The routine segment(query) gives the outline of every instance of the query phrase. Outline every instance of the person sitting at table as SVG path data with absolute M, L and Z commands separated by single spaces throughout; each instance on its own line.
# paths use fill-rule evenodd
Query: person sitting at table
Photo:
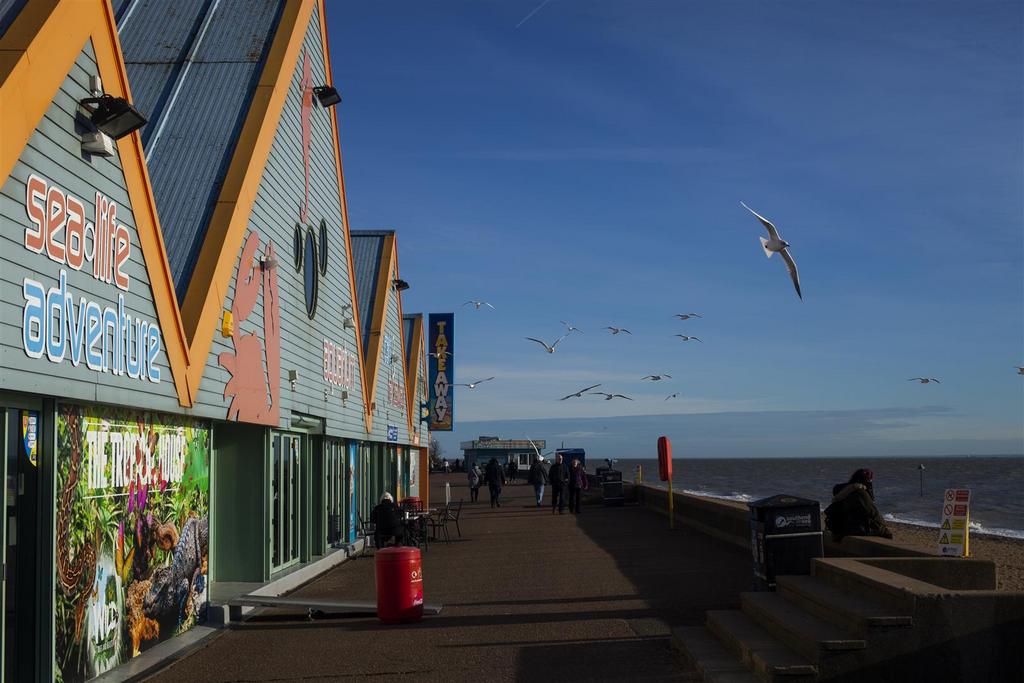
M 400 512 L 391 494 L 386 491 L 381 497 L 379 503 L 371 510 L 370 520 L 374 527 L 374 540 L 375 548 L 398 544 L 403 534 Z

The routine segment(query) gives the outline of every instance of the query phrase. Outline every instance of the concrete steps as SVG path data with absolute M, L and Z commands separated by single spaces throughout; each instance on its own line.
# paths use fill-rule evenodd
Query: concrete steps
M 757 623 L 750 615 L 738 610 L 719 610 L 707 612 L 707 627 L 720 640 L 725 643 L 760 680 L 769 683 L 812 683 L 817 680 L 818 667 L 792 650 Z
M 672 643 L 686 657 L 695 664 L 704 681 L 712 683 L 758 683 L 758 678 L 751 673 L 743 662 L 705 627 L 677 627 L 672 630 Z
M 898 610 L 876 602 L 870 596 L 856 595 L 845 591 L 830 584 L 820 577 L 810 576 L 779 576 L 777 580 L 777 593 L 809 612 L 838 626 L 851 629 L 854 633 L 864 636 L 890 629 L 909 628 L 913 626 L 913 617 Z
M 813 563 L 813 576 L 777 576 L 777 592 L 751 592 L 741 594 L 741 610 L 708 611 L 706 629 L 694 628 L 674 629 L 673 643 L 696 667 L 706 681 L 748 681 L 750 676 L 767 683 L 801 683 L 847 677 L 852 673 L 885 661 L 900 649 L 900 642 L 913 627 L 914 594 L 927 585 L 905 576 L 863 564 L 854 567 L 820 558 Z
M 863 650 L 866 646 L 866 641 L 850 631 L 829 622 L 804 610 L 797 604 L 789 601 L 785 596 L 770 592 L 741 593 L 742 610 L 760 624 L 768 627 L 775 638 L 781 641 L 794 651 L 816 664 L 831 653 L 855 650 Z

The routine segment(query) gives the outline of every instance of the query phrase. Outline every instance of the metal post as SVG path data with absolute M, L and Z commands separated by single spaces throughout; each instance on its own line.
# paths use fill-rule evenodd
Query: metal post
M 923 475 L 925 470 L 925 466 L 923 463 L 919 465 L 920 489 L 920 495 L 922 498 L 924 494 L 923 481 Z
M 445 501 L 446 505 L 451 503 L 450 483 L 446 482 L 445 485 Z
M 674 529 L 674 496 L 672 490 L 672 481 L 670 477 L 668 480 L 668 507 L 669 513 L 670 529 Z

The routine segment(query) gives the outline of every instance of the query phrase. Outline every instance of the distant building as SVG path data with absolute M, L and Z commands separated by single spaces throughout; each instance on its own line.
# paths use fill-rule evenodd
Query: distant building
M 497 437 L 480 436 L 476 440 L 461 442 L 459 447 L 463 452 L 466 467 L 471 467 L 474 462 L 483 467 L 493 456 L 503 465 L 514 460 L 521 469 L 528 468 L 531 464 L 535 452 L 530 439 L 510 440 L 503 440 Z M 542 439 L 532 439 L 537 449 L 543 452 L 547 442 Z

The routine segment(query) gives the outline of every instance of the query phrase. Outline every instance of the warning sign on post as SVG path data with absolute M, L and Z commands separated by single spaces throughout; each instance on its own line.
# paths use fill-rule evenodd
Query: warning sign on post
M 944 494 L 939 541 L 939 554 L 944 556 L 965 557 L 969 555 L 969 515 L 970 489 L 947 489 Z

